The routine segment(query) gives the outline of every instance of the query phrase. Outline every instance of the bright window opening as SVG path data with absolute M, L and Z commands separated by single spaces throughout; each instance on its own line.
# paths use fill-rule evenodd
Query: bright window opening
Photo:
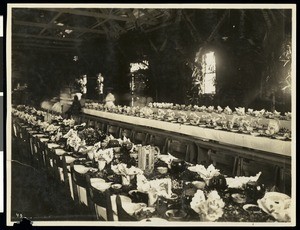
M 210 52 L 203 55 L 203 83 L 202 81 L 203 87 L 203 94 L 215 94 L 216 92 L 215 79 L 216 81 L 216 67 L 215 56 L 214 52 Z

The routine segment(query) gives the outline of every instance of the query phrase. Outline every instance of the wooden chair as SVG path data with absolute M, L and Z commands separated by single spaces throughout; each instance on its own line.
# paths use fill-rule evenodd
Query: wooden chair
M 157 134 L 148 134 L 148 136 L 146 140 L 146 145 L 151 145 L 158 146 L 160 148 L 161 154 L 166 154 L 167 152 L 168 138 L 165 137 L 161 135 Z
M 175 157 L 182 159 L 188 162 L 194 163 L 195 162 L 195 158 L 196 156 L 194 151 L 192 148 L 192 143 L 186 141 L 182 141 L 173 139 L 169 140 L 168 141 L 167 148 L 167 152 L 174 156 Z
M 44 169 L 45 167 L 44 155 L 43 150 L 44 152 L 44 146 L 40 141 L 38 137 L 34 137 L 32 138 L 33 154 L 33 165 L 38 169 Z
M 262 172 L 262 173 L 259 180 L 267 186 L 276 186 L 280 185 L 278 180 L 280 177 L 280 169 L 278 166 L 271 163 L 254 160 L 245 158 L 241 158 L 241 171 L 243 176 L 255 176 L 258 172 Z
M 125 137 L 130 139 L 131 140 L 132 140 L 132 136 L 133 132 L 131 129 L 121 127 L 119 131 L 119 135 L 117 135 L 121 138 L 123 138 L 125 135 Z
M 64 155 L 60 156 L 55 153 L 55 150 L 50 150 L 51 154 L 51 157 L 53 157 L 53 168 L 54 178 L 61 184 L 62 184 L 65 189 L 65 191 L 67 191 L 69 190 L 69 186 L 71 186 L 69 183 L 69 179 L 68 175 L 69 171 L 67 166 L 66 159 Z
M 146 145 L 147 140 L 149 137 L 148 138 L 149 134 L 148 133 L 140 131 L 134 131 L 132 137 L 132 139 L 133 143 L 137 144 Z
M 119 138 L 119 132 L 120 130 L 118 126 L 113 126 L 115 125 L 108 124 L 107 127 L 107 132 L 106 130 L 107 135 L 111 135 L 115 137 L 115 138 Z
M 55 172 L 56 168 L 55 170 L 54 165 L 55 154 L 54 150 L 49 148 L 45 148 L 45 165 L 47 172 L 48 176 L 51 178 L 55 179 L 56 174 Z
M 82 206 L 90 208 L 91 206 L 89 202 L 90 202 L 90 199 L 88 197 L 88 185 L 86 177 L 86 175 L 78 172 L 74 169 L 74 165 L 73 162 L 71 163 L 70 164 L 71 178 L 73 194 L 74 202 L 75 200 L 76 205 Z M 82 192 L 85 191 L 85 193 Z M 86 204 L 85 202 L 86 200 Z
M 111 195 L 109 189 L 105 190 L 105 192 L 102 192 L 91 185 L 91 179 L 89 175 L 86 175 L 87 187 L 87 191 L 88 199 L 90 200 L 89 203 L 91 211 L 92 212 L 96 215 L 97 219 L 103 220 L 112 221 L 114 220 L 111 200 Z M 101 216 L 98 212 L 98 208 L 97 206 L 103 207 L 106 211 L 106 217 Z
M 217 168 L 221 170 L 223 173 L 229 176 L 235 176 L 241 173 L 237 172 L 241 169 L 238 169 L 240 162 L 240 161 L 239 157 L 235 154 L 231 152 L 230 153 L 225 151 L 215 151 L 210 149 L 209 151 L 208 149 L 208 155 L 210 162 L 211 163 Z
M 116 202 L 118 218 L 119 221 L 137 221 L 137 219 L 130 215 L 123 209 L 121 199 L 119 195 L 117 195 L 116 198 Z
M 99 129 L 103 132 L 106 132 L 105 128 L 105 124 L 104 123 L 99 121 L 95 121 L 95 129 Z

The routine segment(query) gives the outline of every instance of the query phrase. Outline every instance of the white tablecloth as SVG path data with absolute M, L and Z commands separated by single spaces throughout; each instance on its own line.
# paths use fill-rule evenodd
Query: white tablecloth
M 226 131 L 203 128 L 197 126 L 178 124 L 180 123 L 173 123 L 169 122 L 150 119 L 124 115 L 100 111 L 89 109 L 84 108 L 83 111 L 86 114 L 104 118 L 122 122 L 134 125 L 138 125 L 148 127 L 164 130 L 187 135 L 202 139 L 207 139 L 220 142 L 221 143 L 229 144 L 241 147 L 251 148 L 252 149 L 274 153 L 287 156 L 291 156 L 291 147 L 292 143 L 289 141 L 284 141 L 275 139 L 271 139 L 266 137 L 257 137 L 246 134 L 235 133 Z

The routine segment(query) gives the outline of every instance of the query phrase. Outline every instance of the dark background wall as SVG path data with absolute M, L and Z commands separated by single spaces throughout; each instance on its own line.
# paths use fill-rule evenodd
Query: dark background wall
M 105 87 L 113 87 L 119 103 L 128 103 L 130 63 L 139 61 L 145 58 L 149 61 L 150 67 L 147 73 L 148 85 L 144 95 L 153 97 L 154 101 L 187 104 L 193 103 L 234 107 L 241 106 L 250 107 L 256 109 L 272 109 L 273 93 L 275 93 L 276 109 L 280 111 L 290 111 L 290 94 L 280 90 L 280 86 L 285 70 L 279 59 L 283 42 L 290 39 L 290 18 L 281 16 L 277 11 L 270 27 L 260 12 L 248 10 L 241 26 L 241 10 L 231 10 L 230 17 L 227 16 L 219 27 L 217 27 L 220 17 L 225 11 L 209 10 L 191 11 L 190 16 L 171 26 L 167 26 L 150 33 L 137 30 L 122 35 L 118 40 L 96 39 L 87 41 L 81 44 L 77 51 L 68 53 L 55 51 L 31 50 L 13 52 L 13 86 L 18 82 L 28 82 L 29 101 L 38 103 L 43 99 L 58 96 L 60 88 L 68 84 L 81 74 L 88 74 L 88 91 L 87 98 L 96 99 L 96 74 L 100 72 L 105 76 Z M 190 65 L 194 60 L 196 52 L 201 48 L 215 51 L 217 66 L 217 94 L 213 97 L 199 97 L 195 100 L 189 100 L 194 92 L 191 92 L 192 72 Z M 79 56 L 79 62 L 72 61 L 74 54 Z M 213 33 L 216 27 L 218 32 Z

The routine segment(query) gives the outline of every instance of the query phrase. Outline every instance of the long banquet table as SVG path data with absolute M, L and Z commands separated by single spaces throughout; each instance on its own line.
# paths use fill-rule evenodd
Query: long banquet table
M 224 213 L 222 217 L 217 220 L 223 222 L 272 222 L 276 221 L 273 217 L 267 214 L 262 211 L 255 213 L 248 212 L 243 209 L 243 204 L 239 204 L 232 201 L 230 194 L 230 192 L 226 191 L 221 196 L 225 202 Z M 20 126 L 28 132 L 29 136 L 33 136 L 38 137 L 39 141 L 44 144 L 46 148 L 51 148 L 51 146 L 56 146 L 55 151 L 59 156 L 67 156 L 75 159 L 74 163 L 76 164 L 85 165 L 86 167 L 90 167 L 91 171 L 86 172 L 91 174 L 91 176 L 96 177 L 101 177 L 101 174 L 98 175 L 97 168 L 93 168 L 88 160 L 82 155 L 81 156 L 74 152 L 70 152 L 65 150 L 61 147 L 57 147 L 57 145 L 53 145 L 46 136 L 43 135 L 43 133 L 37 132 L 24 123 L 19 123 Z M 170 221 L 164 214 L 159 214 L 158 209 L 157 211 L 158 206 L 155 206 L 155 212 L 151 216 L 153 218 L 159 218 L 166 219 Z M 117 193 L 123 195 L 128 196 L 128 191 L 137 188 L 135 187 L 128 187 L 124 186 L 122 190 Z M 199 222 L 200 220 L 198 216 L 189 215 L 184 219 L 180 221 L 195 221 Z M 134 217 L 138 220 L 146 220 L 149 216 L 144 216 L 139 214 Z M 158 178 L 163 175 L 157 175 L 156 168 L 154 169 L 155 173 L 151 175 Z M 169 173 L 163 176 L 166 177 L 170 177 L 174 180 L 179 179 L 173 177 Z M 39 133 L 42 135 L 37 135 Z
M 284 141 L 275 139 L 271 139 L 266 137 L 260 137 L 252 136 L 248 134 L 228 132 L 226 131 L 203 128 L 202 127 L 169 122 L 150 119 L 113 113 L 84 108 L 82 113 L 86 114 L 115 121 L 121 121 L 128 124 L 154 128 L 181 134 L 192 136 L 201 139 L 216 141 L 221 143 L 228 144 L 245 148 L 250 148 L 256 150 L 268 152 L 290 157 L 291 155 L 291 141 Z

